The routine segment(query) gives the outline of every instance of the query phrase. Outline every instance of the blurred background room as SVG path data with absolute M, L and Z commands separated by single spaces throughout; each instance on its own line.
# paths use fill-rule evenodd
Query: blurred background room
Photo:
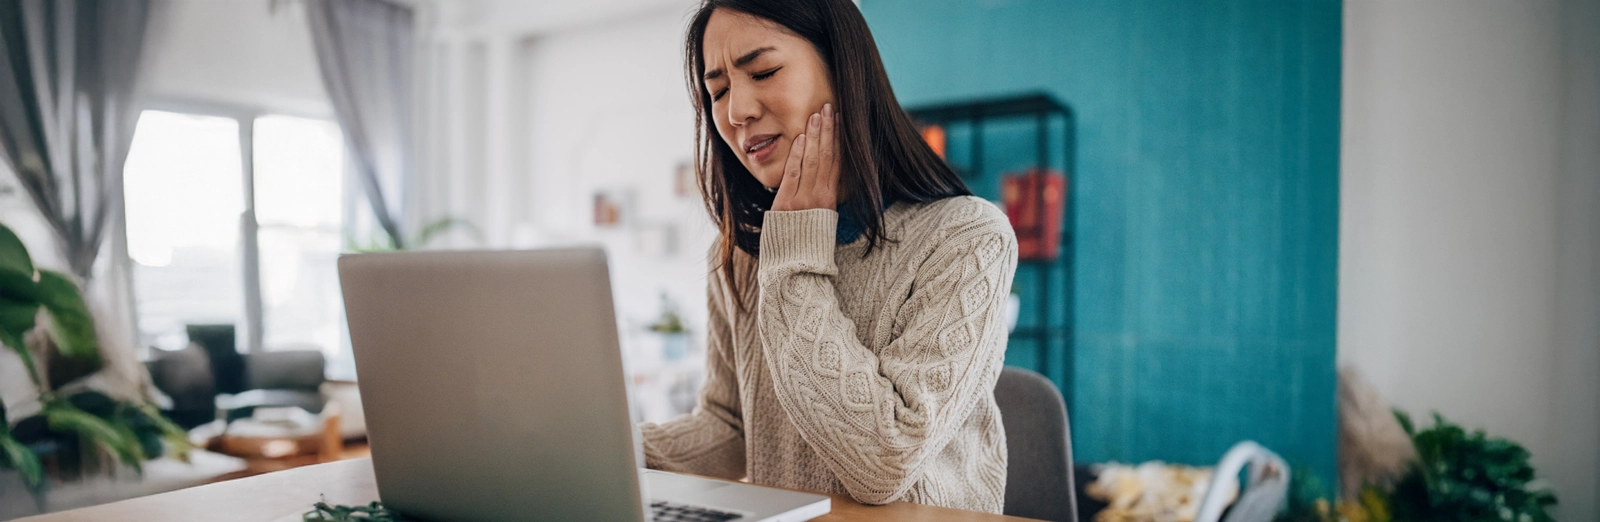
M 1600 0 L 859 0 L 901 103 L 974 192 L 1007 210 L 1021 242 L 1005 364 L 1044 374 L 1066 400 L 1078 511 L 1087 520 L 1205 520 L 1197 507 L 1212 482 L 1239 476 L 1222 457 L 1244 440 L 1293 471 L 1279 476 L 1280 520 L 1386 520 L 1460 483 L 1494 498 L 1446 501 L 1572 521 L 1600 519 Z M 694 113 L 684 84 L 683 37 L 693 0 L 0 0 L 0 224 L 0 263 L 29 277 L 0 290 L 2 446 L 22 449 L 0 460 L 0 521 L 365 454 L 364 423 L 334 261 L 343 253 L 397 250 L 520 249 L 599 243 L 608 251 L 621 339 L 641 421 L 663 421 L 694 409 L 705 366 L 707 252 L 715 235 L 693 176 Z

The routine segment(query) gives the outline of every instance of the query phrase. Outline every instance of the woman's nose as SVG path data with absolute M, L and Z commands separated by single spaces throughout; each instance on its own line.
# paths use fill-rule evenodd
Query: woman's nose
M 760 117 L 761 110 L 759 102 L 749 95 L 740 93 L 736 90 L 730 89 L 726 95 L 728 99 L 728 107 L 730 123 L 736 126 L 741 126 Z

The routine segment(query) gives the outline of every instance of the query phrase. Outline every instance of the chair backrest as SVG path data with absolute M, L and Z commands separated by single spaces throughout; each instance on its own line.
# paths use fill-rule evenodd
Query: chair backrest
M 314 349 L 301 349 L 299 350 L 284 350 L 256 353 L 247 355 L 245 361 L 245 389 L 284 389 L 316 392 L 326 380 L 325 373 L 326 360 L 322 351 Z
M 1003 420 L 1008 451 L 1008 467 L 1004 511 L 1006 515 L 1057 521 L 1076 521 L 1076 504 L 1067 412 L 1061 395 L 1053 383 L 1038 373 L 1008 366 L 1003 369 L 994 393 Z
M 1280 456 L 1252 441 L 1241 441 L 1227 452 L 1214 470 L 1211 481 L 1197 511 L 1194 522 L 1270 522 L 1286 500 L 1291 470 Z M 1247 472 L 1247 481 L 1242 489 L 1238 483 L 1238 477 L 1242 470 Z M 1237 491 L 1237 501 L 1232 499 Z
M 183 428 L 188 429 L 215 420 L 216 416 L 215 400 L 217 393 L 212 366 L 208 355 L 204 348 L 197 344 L 192 343 L 182 350 L 173 352 L 151 350 L 158 355 L 146 363 L 152 385 L 172 401 L 163 407 L 165 415 Z
M 186 328 L 190 342 L 204 348 L 208 355 L 212 373 L 213 384 L 217 393 L 238 393 L 246 389 L 245 383 L 243 355 L 237 350 L 235 325 L 229 324 L 188 324 Z

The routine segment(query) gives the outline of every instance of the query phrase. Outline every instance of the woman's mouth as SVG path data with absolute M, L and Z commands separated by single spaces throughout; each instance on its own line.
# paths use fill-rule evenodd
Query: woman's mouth
M 745 151 L 748 157 L 755 163 L 762 163 L 771 156 L 776 147 L 777 142 L 781 135 L 771 135 L 766 137 L 757 137 L 747 142 Z

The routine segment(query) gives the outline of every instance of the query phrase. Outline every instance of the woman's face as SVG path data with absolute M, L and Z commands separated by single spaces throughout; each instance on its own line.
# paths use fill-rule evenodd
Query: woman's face
M 834 101 L 829 75 L 821 57 L 810 42 L 773 22 L 737 11 L 717 9 L 708 21 L 703 39 L 704 85 L 712 100 L 711 114 L 719 135 L 737 155 L 746 168 L 766 187 L 777 188 L 782 178 L 784 165 L 794 138 L 804 132 L 809 117 Z

